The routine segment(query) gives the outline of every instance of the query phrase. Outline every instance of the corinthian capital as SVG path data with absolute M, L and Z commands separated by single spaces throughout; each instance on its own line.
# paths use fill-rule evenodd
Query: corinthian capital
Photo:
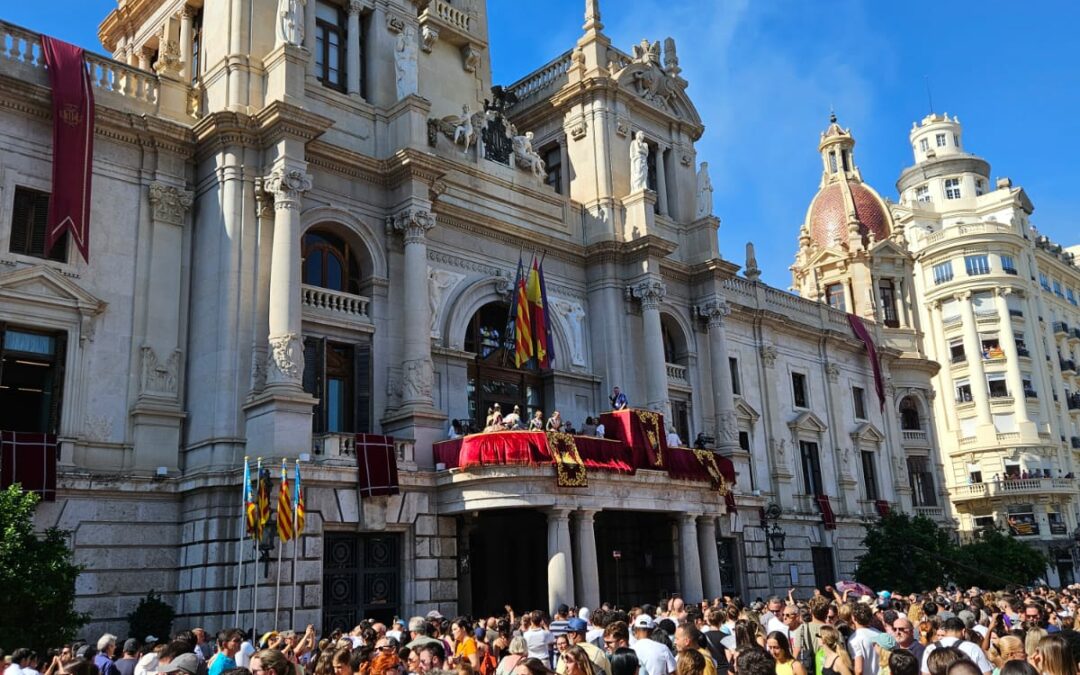
M 149 184 L 149 199 L 153 220 L 177 224 L 181 224 L 185 215 L 192 205 L 193 199 L 193 192 L 155 181 Z
M 263 190 L 273 195 L 275 208 L 279 210 L 284 209 L 291 209 L 300 210 L 302 194 L 312 188 L 312 177 L 304 171 L 299 169 L 277 168 L 263 179 Z
M 628 298 L 637 299 L 641 304 L 642 310 L 658 310 L 667 292 L 666 285 L 660 279 L 647 279 L 635 285 L 628 286 L 626 290 L 626 294 Z
M 408 207 L 391 216 L 386 218 L 386 229 L 388 234 L 401 233 L 405 245 L 423 242 L 427 231 L 435 227 L 435 218 L 428 210 L 415 207 Z
M 710 329 L 719 328 L 723 326 L 724 320 L 731 312 L 730 304 L 723 298 L 719 297 L 713 297 L 713 298 L 697 306 L 696 310 L 699 317 L 706 320 Z

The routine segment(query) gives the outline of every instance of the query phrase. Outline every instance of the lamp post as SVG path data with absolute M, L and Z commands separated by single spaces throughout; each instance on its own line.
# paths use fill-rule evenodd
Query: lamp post
M 767 562 L 768 585 L 771 593 L 774 588 L 772 574 L 773 556 L 775 552 L 777 560 L 781 560 L 785 551 L 786 534 L 777 522 L 782 514 L 781 508 L 776 503 L 770 503 L 761 510 L 761 528 L 765 536 L 765 543 Z
M 276 514 L 272 513 L 270 519 L 266 524 L 263 530 L 262 535 L 258 543 L 259 555 L 259 562 L 263 563 L 264 567 L 264 578 L 269 578 L 269 566 L 272 557 L 271 555 L 275 547 L 275 542 L 277 537 Z

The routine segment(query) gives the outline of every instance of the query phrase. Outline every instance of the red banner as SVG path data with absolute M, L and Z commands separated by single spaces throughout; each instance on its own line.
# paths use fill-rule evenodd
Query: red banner
M 362 433 L 355 436 L 355 449 L 359 474 L 359 492 L 361 497 L 369 497 L 399 494 L 399 485 L 397 467 L 397 460 L 393 438 L 389 436 Z
M 42 35 L 42 49 L 52 88 L 53 110 L 53 169 L 46 235 L 46 254 L 69 231 L 84 260 L 89 261 L 89 234 L 95 110 L 92 90 L 82 48 Z
M 884 383 L 876 346 L 869 331 L 860 317 L 849 313 L 848 315 L 849 323 L 855 336 L 863 342 L 871 365 L 875 381 L 875 389 L 879 399 L 880 409 L 883 410 L 885 405 L 885 396 Z

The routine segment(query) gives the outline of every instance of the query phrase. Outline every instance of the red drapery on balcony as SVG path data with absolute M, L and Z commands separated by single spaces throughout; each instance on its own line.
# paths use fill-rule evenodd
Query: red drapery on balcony
M 830 501 L 828 495 L 816 495 L 815 499 L 821 511 L 823 525 L 826 530 L 836 529 L 836 520 L 835 515 L 831 507 Z
M 55 435 L 31 432 L 0 431 L 0 488 L 5 488 L 15 483 L 20 483 L 24 490 L 38 493 L 44 501 L 54 501 L 56 488 L 57 440 Z
M 356 457 L 358 465 L 359 491 L 361 497 L 368 497 L 399 494 L 399 489 L 396 454 L 393 437 L 373 434 L 357 434 L 355 438 Z

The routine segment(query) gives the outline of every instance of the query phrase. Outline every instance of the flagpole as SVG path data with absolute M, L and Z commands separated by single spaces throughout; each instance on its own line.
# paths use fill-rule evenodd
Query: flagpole
M 515 319 L 516 313 L 515 314 L 516 303 L 513 298 L 516 293 L 518 283 L 522 275 L 522 259 L 524 245 L 519 248 L 519 262 L 512 291 L 512 298 L 508 315 L 504 330 L 507 334 L 503 336 L 502 344 L 503 342 L 502 366 L 506 367 L 507 353 L 508 351 L 507 344 L 514 344 L 510 337 L 511 333 L 507 329 L 513 321 L 515 334 L 517 328 Z
M 243 545 L 246 531 L 246 518 L 248 470 L 248 457 L 244 456 L 244 463 L 243 480 L 241 494 L 241 516 L 239 522 L 240 529 L 238 539 L 238 547 L 237 551 L 238 561 L 236 594 L 234 618 L 234 625 L 240 627 L 240 598 L 243 576 L 243 567 L 244 549 Z
M 300 492 L 301 488 L 300 477 L 299 458 L 295 462 L 295 473 L 292 517 L 293 523 L 292 527 L 294 548 L 291 573 L 292 587 L 292 600 L 290 616 L 290 620 L 292 628 L 296 629 L 300 626 L 296 621 L 295 617 L 297 604 L 297 594 L 296 567 L 301 534 L 298 530 L 298 507 L 300 500 Z
M 274 616 L 274 629 L 278 630 L 280 625 L 279 620 L 280 592 L 280 579 L 282 556 L 284 547 L 287 542 L 282 542 L 279 547 L 276 580 L 276 592 Z
M 254 579 L 254 586 L 252 600 L 252 636 L 253 644 L 258 640 L 257 631 L 257 612 L 259 584 L 258 561 L 258 547 L 262 532 L 261 517 L 262 519 L 261 509 L 262 479 L 263 481 L 261 462 L 263 458 L 259 457 L 257 463 L 257 486 L 255 498 L 256 500 L 256 519 L 257 525 L 255 529 L 258 536 L 253 542 L 254 547 L 253 552 L 253 556 L 255 564 Z

